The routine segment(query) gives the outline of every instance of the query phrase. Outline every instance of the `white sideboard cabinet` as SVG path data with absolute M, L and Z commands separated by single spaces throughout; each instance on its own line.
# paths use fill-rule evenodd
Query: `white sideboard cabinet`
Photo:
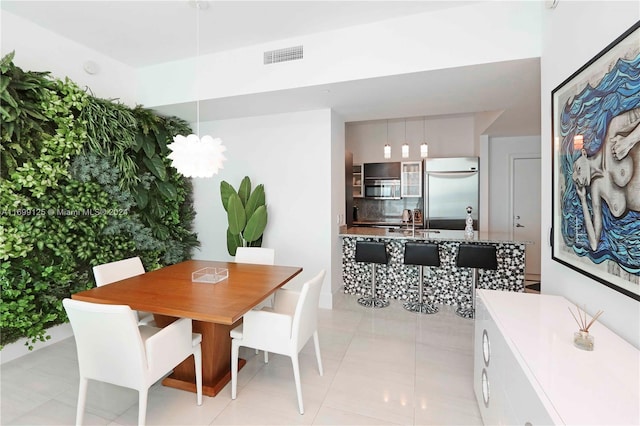
M 576 307 L 564 297 L 489 290 L 478 290 L 476 313 L 474 350 L 474 389 L 484 424 L 531 425 L 561 424 L 582 425 L 640 425 L 640 351 L 598 322 L 591 327 L 590 332 L 595 338 L 595 351 L 584 351 L 573 346 L 573 334 L 578 328 L 568 309 Z

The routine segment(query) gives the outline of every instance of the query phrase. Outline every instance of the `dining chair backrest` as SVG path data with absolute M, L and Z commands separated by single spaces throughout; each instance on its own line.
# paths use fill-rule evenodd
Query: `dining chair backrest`
M 236 253 L 235 262 L 240 263 L 260 264 L 267 265 L 274 265 L 275 261 L 275 250 L 271 248 L 257 247 L 238 247 Z
M 71 324 L 76 341 L 80 374 L 85 377 L 139 390 L 140 384 L 144 382 L 144 372 L 147 368 L 147 364 L 144 347 L 138 326 L 136 316 L 129 306 L 90 303 L 69 299 L 64 299 L 63 304 Z
M 292 337 L 295 342 L 298 350 L 302 349 L 308 340 L 317 330 L 317 326 L 319 303 L 321 289 L 325 274 L 324 269 L 320 273 L 303 285 L 297 305 L 295 310 L 292 327 Z
M 243 323 L 230 331 L 231 341 L 231 398 L 236 400 L 237 392 L 239 348 L 242 346 L 264 351 L 266 364 L 270 352 L 290 357 L 293 369 L 300 414 L 304 414 L 304 407 L 301 388 L 299 361 L 299 353 L 311 337 L 313 338 L 319 373 L 322 377 L 323 372 L 317 327 L 320 293 L 325 274 L 324 270 L 307 282 L 303 284 L 301 291 L 297 291 L 289 289 L 278 289 L 275 294 L 273 309 L 251 310 L 244 314 Z
M 139 257 L 133 257 L 131 258 L 125 259 L 104 264 L 92 267 L 97 287 L 146 273 L 144 267 Z
M 87 398 L 87 389 L 89 380 L 96 380 L 137 390 L 139 394 L 138 401 L 138 425 L 145 425 L 149 388 L 187 358 L 193 356 L 196 380 L 196 396 L 198 405 L 202 405 L 202 383 L 201 334 L 192 332 L 192 320 L 188 318 L 180 318 L 163 328 L 139 324 L 134 313 L 129 306 L 92 303 L 67 298 L 62 301 L 72 327 L 77 349 L 79 372 L 79 386 L 76 416 L 76 425 L 82 424 Z

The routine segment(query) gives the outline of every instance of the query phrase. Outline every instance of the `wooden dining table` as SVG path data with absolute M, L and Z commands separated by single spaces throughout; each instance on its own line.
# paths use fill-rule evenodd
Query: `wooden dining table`
M 193 331 L 202 334 L 203 394 L 214 397 L 230 381 L 231 353 L 230 330 L 239 325 L 244 314 L 264 300 L 303 270 L 299 267 L 278 266 L 195 260 L 189 260 L 183 262 L 72 295 L 73 299 L 96 303 L 127 305 L 134 310 L 152 312 L 158 326 L 163 327 L 181 317 L 193 319 Z M 174 369 L 173 373 L 162 381 L 164 385 L 195 392 L 194 357 L 190 357 Z M 192 273 L 205 268 L 227 268 L 229 277 L 217 283 L 197 282 L 192 281 Z M 245 363 L 242 359 L 239 366 Z

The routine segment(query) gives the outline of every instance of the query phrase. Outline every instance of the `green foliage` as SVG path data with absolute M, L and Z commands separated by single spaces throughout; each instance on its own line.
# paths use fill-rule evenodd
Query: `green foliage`
M 191 133 L 187 123 L 177 118 L 161 117 L 141 107 L 132 108 L 107 100 L 94 98 L 69 81 L 50 78 L 47 73 L 25 72 L 13 64 L 13 53 L 0 60 L 0 114 L 2 118 L 0 180 L 0 283 L 2 290 L 0 309 L 1 346 L 27 336 L 30 348 L 37 342 L 47 339 L 46 328 L 67 320 L 61 304 L 63 298 L 93 286 L 91 268 L 95 265 L 133 256 L 141 256 L 147 270 L 151 270 L 189 258 L 191 250 L 199 244 L 196 235 L 191 231 L 194 218 L 191 183 L 176 173 L 166 159 L 167 145 L 173 135 Z
M 14 52 L 4 56 L 0 62 L 0 117 L 2 124 L 0 128 L 0 176 L 6 179 L 8 170 L 14 169 L 25 161 L 38 153 L 42 148 L 40 135 L 47 127 L 48 118 L 43 115 L 42 104 L 52 104 L 51 94 L 52 84 L 47 77 L 47 73 L 26 73 L 20 68 L 13 65 Z
M 251 192 L 251 182 L 248 176 L 245 176 L 242 181 L 237 192 L 227 181 L 221 181 L 220 190 L 223 207 L 227 213 L 228 222 L 227 237 L 227 248 L 230 255 L 235 256 L 238 247 L 245 246 L 260 247 L 262 243 L 262 236 L 267 224 L 267 210 L 265 202 L 265 196 L 264 187 L 261 183 Z

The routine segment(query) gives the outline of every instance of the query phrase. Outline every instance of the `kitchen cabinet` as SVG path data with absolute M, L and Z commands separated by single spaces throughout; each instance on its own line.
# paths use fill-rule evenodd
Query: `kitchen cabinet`
M 353 198 L 363 198 L 363 181 L 362 164 L 354 164 L 352 172 L 352 179 L 353 181 L 352 185 L 353 189 Z
M 422 197 L 422 186 L 423 188 L 422 180 L 423 170 L 421 161 L 414 161 L 410 162 L 401 162 L 401 198 L 418 198 Z

